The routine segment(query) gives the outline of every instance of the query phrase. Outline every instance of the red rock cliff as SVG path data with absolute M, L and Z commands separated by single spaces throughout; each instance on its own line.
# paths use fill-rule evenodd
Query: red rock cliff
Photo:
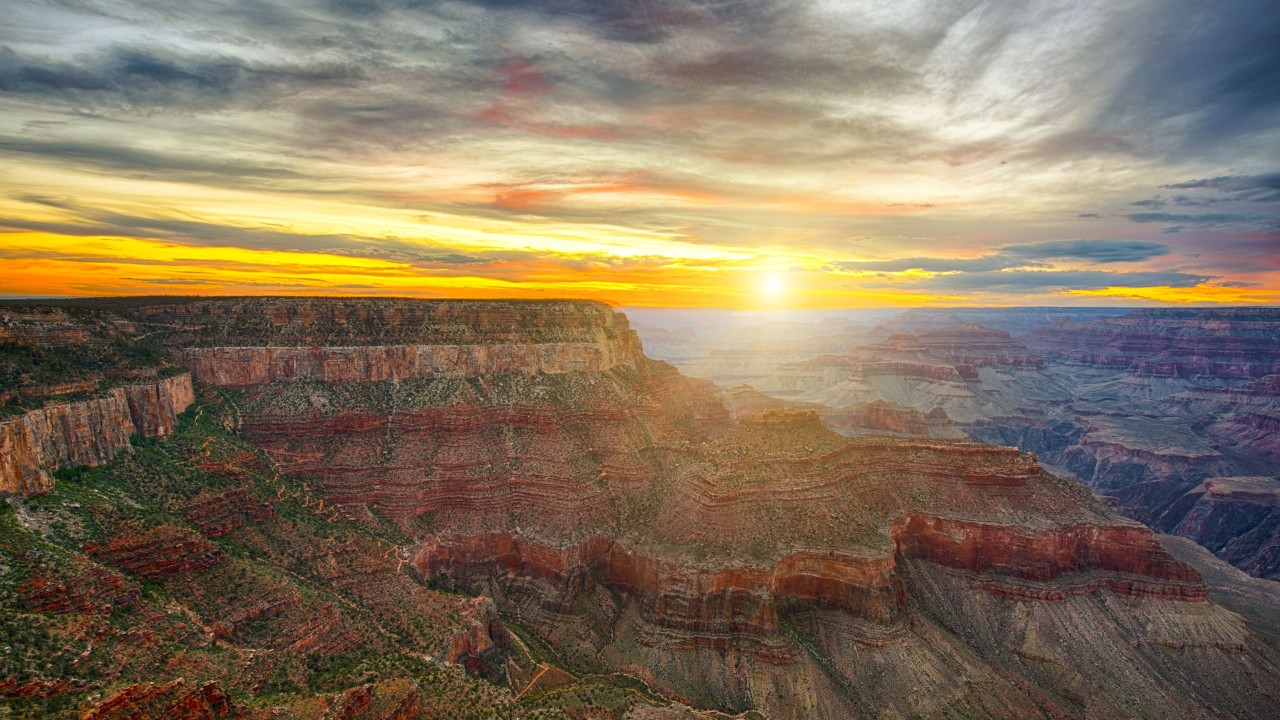
M 45 492 L 53 486 L 49 471 L 63 467 L 103 464 L 128 447 L 130 435 L 137 433 L 145 437 L 161 437 L 171 433 L 177 417 L 194 399 L 190 374 L 183 374 L 155 382 L 114 388 L 101 397 L 75 402 L 49 405 L 0 424 L 0 492 L 27 494 Z
M 638 338 L 623 316 L 602 303 L 566 301 L 532 302 L 453 302 L 356 299 L 278 299 L 221 301 L 144 308 L 138 312 L 150 322 L 170 325 L 182 361 L 199 379 L 219 386 L 245 388 L 279 381 L 315 380 L 333 383 L 353 383 L 426 378 L 467 378 L 487 375 L 586 372 L 599 372 L 643 358 Z
M 598 372 L 635 359 L 638 351 L 627 338 L 616 340 L 602 339 L 598 342 L 574 342 L 334 347 L 234 347 L 188 348 L 180 351 L 180 359 L 198 379 L 218 386 L 242 388 L 281 381 L 315 380 L 333 383 L 351 383 L 424 378 L 468 378 L 486 375 L 518 373 L 523 374 L 581 372 Z

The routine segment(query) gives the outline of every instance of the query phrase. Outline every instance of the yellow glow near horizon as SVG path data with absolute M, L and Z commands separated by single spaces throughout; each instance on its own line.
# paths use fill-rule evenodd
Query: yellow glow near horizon
M 1264 304 L 1280 302 L 1280 291 L 1247 287 L 1240 287 L 1202 284 L 1194 287 L 1182 288 L 1164 286 L 1146 287 L 1114 287 L 1092 290 L 1077 290 L 1069 291 L 1065 294 L 1078 296 L 1135 299 L 1180 304 L 1216 303 L 1225 304 Z
M 850 244 L 845 255 L 833 258 L 822 244 L 810 245 L 804 233 L 779 230 L 765 243 L 746 222 L 728 226 L 742 229 L 740 242 L 711 242 L 673 229 L 530 216 L 403 207 L 361 195 L 310 196 L 279 191 L 215 187 L 126 177 L 111 178 L 20 162 L 6 171 L 26 191 L 0 195 L 0 215 L 50 230 L 0 232 L 0 293 L 21 295 L 228 294 L 368 294 L 459 297 L 594 298 L 625 305 L 797 309 L 938 305 L 1013 305 L 1020 297 L 931 292 L 929 281 L 945 273 L 916 269 L 885 271 L 858 270 L 857 261 L 891 258 L 898 241 L 876 247 Z M 1194 288 L 1115 288 L 1069 291 L 1055 297 L 1104 301 L 1269 303 L 1280 301 L 1280 293 L 1241 286 L 1206 285 Z M 947 255 L 928 249 L 902 249 L 908 257 Z M 94 233 L 99 226 L 123 234 Z
M 44 295 L 54 286 L 63 294 L 94 295 L 164 294 L 216 295 L 221 294 L 358 294 L 433 297 L 501 297 L 602 299 L 624 305 L 645 306 L 808 308 L 873 307 L 895 305 L 956 304 L 963 298 L 894 291 L 867 291 L 843 288 L 818 272 L 801 290 L 789 290 L 783 274 L 729 266 L 717 271 L 679 265 L 620 270 L 607 276 L 585 270 L 567 276 L 561 268 L 522 267 L 518 279 L 491 278 L 464 272 L 455 275 L 427 274 L 405 262 L 314 253 L 194 246 L 147 239 L 112 237 L 73 237 L 40 233 L 0 233 L 0 257 L 5 257 L 5 293 Z M 39 257 L 14 257 L 39 247 Z M 776 294 L 762 292 L 761 278 Z

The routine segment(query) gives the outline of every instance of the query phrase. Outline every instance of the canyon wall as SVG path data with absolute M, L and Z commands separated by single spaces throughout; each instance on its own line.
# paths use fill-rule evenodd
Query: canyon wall
M 228 298 L 177 304 L 144 305 L 130 312 L 139 322 L 169 330 L 169 342 L 184 347 L 338 347 L 424 344 L 447 345 L 498 345 L 506 343 L 582 343 L 617 342 L 639 353 L 639 342 L 624 316 L 605 303 L 593 301 L 443 301 L 384 298 Z
M 982 442 L 1017 446 L 1086 483 L 1121 513 L 1157 528 L 1202 540 L 1223 558 L 1261 577 L 1280 577 L 1280 530 L 1269 507 L 1250 496 L 1223 501 L 1196 490 L 1209 479 L 1251 475 L 1270 488 L 1280 488 L 1280 310 L 1273 308 L 1170 308 L 1091 312 L 1044 309 L 909 311 L 883 323 L 884 337 L 836 355 L 820 354 L 770 365 L 771 355 L 736 349 L 733 367 L 717 365 L 726 355 L 713 355 L 690 365 L 707 377 L 744 384 L 734 391 L 746 410 L 779 406 L 815 408 L 832 427 L 851 435 L 876 430 L 924 435 L 918 419 L 887 416 L 888 407 L 939 419 L 928 423 L 928 435 L 964 434 Z M 1182 514 L 1198 503 L 1197 522 L 1181 522 Z M 1027 332 L 1016 337 L 995 327 Z M 749 397 L 752 390 L 768 394 L 768 398 Z M 804 342 L 790 344 L 801 355 Z
M 633 363 L 643 356 L 637 337 L 624 317 L 602 303 L 565 301 L 542 302 L 469 302 L 378 300 L 240 299 L 142 308 L 138 317 L 170 328 L 169 343 L 176 346 L 178 358 L 199 380 L 222 387 L 243 388 L 297 379 L 341 384 L 415 379 L 468 378 L 490 375 L 589 372 L 601 372 L 621 364 Z
M 75 402 L 52 404 L 0 423 L 0 492 L 24 495 L 49 491 L 52 486 L 51 470 L 67 467 L 103 464 L 128 447 L 130 437 L 136 433 L 146 437 L 164 437 L 172 432 L 178 415 L 195 400 L 190 375 L 185 373 L 154 382 L 113 388 L 102 396 Z
M 411 379 L 480 377 L 487 374 L 598 372 L 635 360 L 639 350 L 624 341 L 601 341 L 592 343 L 526 343 L 328 347 L 232 347 L 186 348 L 179 351 L 179 359 L 199 380 L 222 387 L 243 388 L 275 382 L 305 379 L 334 383 L 351 383 Z
M 1270 308 L 1226 308 L 1222 309 L 1139 309 L 1121 317 L 1098 319 L 1088 323 L 1063 319 L 1048 327 L 1035 330 L 1025 337 L 1028 345 L 1054 357 L 1082 364 L 1126 369 L 1132 374 L 1165 377 L 1191 377 L 1204 376 L 1220 379 L 1256 379 L 1280 373 L 1280 312 Z

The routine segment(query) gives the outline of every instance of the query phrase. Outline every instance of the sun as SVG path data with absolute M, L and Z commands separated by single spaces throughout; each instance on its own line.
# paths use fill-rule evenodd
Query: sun
M 786 284 L 785 280 L 781 275 L 775 274 L 770 274 L 763 277 L 761 284 L 761 289 L 766 297 L 773 299 L 779 298 L 786 292 Z

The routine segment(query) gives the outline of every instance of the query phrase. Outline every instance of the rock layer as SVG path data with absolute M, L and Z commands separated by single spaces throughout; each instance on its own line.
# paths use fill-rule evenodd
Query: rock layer
M 64 467 L 103 464 L 128 447 L 130 437 L 136 433 L 145 437 L 162 437 L 172 433 L 177 416 L 194 400 L 190 374 L 185 373 L 152 383 L 125 386 L 110 390 L 103 396 L 81 401 L 49 405 L 0 424 L 0 492 L 26 494 L 45 492 L 52 486 L 51 470 Z
M 234 347 L 188 348 L 179 352 L 180 361 L 200 380 L 221 387 L 244 388 L 275 382 L 307 379 L 332 383 L 351 383 L 430 378 L 469 378 L 492 374 L 524 374 L 604 371 L 622 363 L 634 361 L 637 351 L 631 342 L 602 342 L 596 343 L 526 343 L 333 347 Z
M 1206 539 L 1220 554 L 1261 577 L 1278 577 L 1280 561 L 1273 549 L 1280 541 L 1280 527 L 1270 517 L 1270 509 L 1251 500 L 1204 500 L 1196 517 L 1213 517 L 1214 530 L 1204 535 L 1204 522 L 1181 523 L 1181 517 L 1202 498 L 1196 487 L 1208 479 L 1235 476 L 1273 477 L 1280 462 L 1280 312 L 1271 308 L 1173 309 L 1086 312 L 1046 309 L 911 311 L 884 323 L 885 338 L 860 344 L 841 355 L 814 355 L 780 364 L 763 376 L 733 380 L 750 384 L 734 391 L 746 407 L 816 407 L 829 424 L 851 435 L 874 431 L 922 434 L 919 420 L 887 417 L 884 403 L 924 415 L 930 436 L 965 434 L 980 441 L 1019 447 L 1085 482 L 1125 515 L 1164 530 Z M 759 365 L 770 358 L 742 348 L 735 357 L 735 369 Z M 711 377 L 721 378 L 712 356 L 691 366 Z M 973 323 L 975 319 L 993 326 L 1032 332 L 1017 337 Z M 770 394 L 771 398 L 750 398 L 751 388 Z M 930 413 L 945 413 L 947 420 L 931 421 Z
M 1027 341 L 1049 354 L 1086 364 L 1124 368 L 1135 374 L 1168 377 L 1207 376 L 1222 379 L 1255 379 L 1280 373 L 1280 313 L 1270 308 L 1229 308 L 1205 310 L 1162 309 L 1139 309 L 1121 317 L 1097 319 L 1086 324 L 1066 319 L 1028 334 Z

